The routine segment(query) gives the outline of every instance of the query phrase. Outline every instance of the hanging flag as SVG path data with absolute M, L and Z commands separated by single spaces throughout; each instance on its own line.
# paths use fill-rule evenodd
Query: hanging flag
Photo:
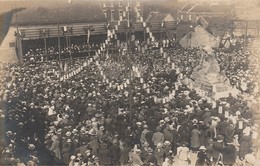
M 123 17 L 126 17 L 126 13 L 127 12 L 123 11 Z M 122 20 L 123 20 L 123 19 L 122 18 Z
M 219 106 L 218 109 L 218 113 L 221 114 L 223 113 L 223 109 L 222 106 Z
M 238 122 L 238 129 L 243 129 L 243 122 L 244 121 L 240 120 Z
M 144 55 L 145 51 L 145 47 L 142 47 L 142 52 Z
M 138 44 L 137 48 L 140 53 L 141 50 L 141 46 L 139 45 Z
M 64 70 L 65 71 L 69 70 L 68 69 L 67 63 L 65 61 Z
M 118 25 L 115 25 L 115 30 L 118 31 Z
M 225 111 L 225 115 L 224 113 L 225 118 L 228 118 L 229 116 L 229 111 Z
M 150 44 L 150 38 L 147 38 L 147 44 Z
M 171 61 L 170 57 L 167 57 L 167 63 L 170 63 Z
M 140 12 L 138 10 L 137 12 L 137 16 L 139 19 L 140 15 Z
M 143 27 L 146 27 L 146 22 L 143 22 Z
M 149 95 L 150 92 L 150 88 L 147 88 L 146 90 Z
M 130 82 L 128 78 L 126 81 L 126 84 L 130 84 Z
M 150 28 L 148 27 L 146 27 L 146 32 L 149 33 L 150 32 Z
M 120 19 L 118 22 L 118 26 L 121 24 Z
M 107 30 L 107 38 L 110 38 L 113 34 L 110 30 Z
M 164 27 L 165 25 L 164 21 L 163 23 L 162 21 L 161 27 Z
M 175 86 L 175 90 L 178 90 L 179 86 L 178 88 L 178 83 L 176 81 Z
M 133 33 L 131 36 L 131 41 L 134 41 L 135 39 L 135 35 Z
M 167 56 L 166 52 L 163 52 L 163 58 L 166 58 Z
M 164 53 L 163 52 L 163 47 L 160 47 L 160 54 Z
M 140 78 L 141 76 L 140 72 L 137 72 L 137 77 Z
M 143 78 L 140 78 L 140 83 L 143 83 Z
M 149 32 L 149 37 L 152 38 L 153 37 L 152 32 Z
M 144 48 L 145 48 L 146 51 L 148 48 L 147 44 L 146 43 Z
M 140 17 L 140 21 L 143 22 L 143 17 Z

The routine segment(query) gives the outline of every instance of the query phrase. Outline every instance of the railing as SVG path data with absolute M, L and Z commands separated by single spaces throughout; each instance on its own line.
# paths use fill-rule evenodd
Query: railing
M 40 33 L 42 29 L 44 29 L 49 32 L 48 33 L 48 38 L 54 37 L 58 37 L 58 30 L 57 25 L 45 25 L 41 26 L 24 26 L 19 28 L 21 32 L 23 35 L 23 40 L 37 39 L 41 38 Z M 105 34 L 107 33 L 107 23 L 92 23 L 94 24 L 87 23 L 83 23 L 81 24 L 69 24 L 71 25 L 60 24 L 60 28 L 63 27 L 64 26 L 68 26 L 72 27 L 72 34 L 69 35 L 72 36 L 77 36 L 88 35 L 86 32 L 86 27 L 93 26 L 94 30 L 93 32 L 92 30 L 90 35 Z M 161 26 L 162 22 L 150 22 L 151 26 L 151 31 L 155 33 L 159 33 L 161 30 Z M 134 32 L 140 32 L 144 31 L 143 24 L 140 22 L 136 22 L 138 23 L 133 23 L 133 28 Z M 123 33 L 126 31 L 127 27 L 127 22 L 123 21 L 122 21 L 118 27 L 118 29 L 117 33 Z M 177 27 L 177 22 L 175 21 L 167 21 L 169 22 L 165 22 L 167 30 L 171 30 Z M 59 31 L 59 36 L 63 36 L 61 28 Z M 112 22 L 109 24 L 114 25 L 112 24 L 116 25 L 118 23 L 116 22 Z

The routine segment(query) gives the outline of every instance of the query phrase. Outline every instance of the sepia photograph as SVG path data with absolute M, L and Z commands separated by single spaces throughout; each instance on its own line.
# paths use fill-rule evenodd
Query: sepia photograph
M 0 166 L 260 166 L 260 90 L 260 0 L 0 0 Z

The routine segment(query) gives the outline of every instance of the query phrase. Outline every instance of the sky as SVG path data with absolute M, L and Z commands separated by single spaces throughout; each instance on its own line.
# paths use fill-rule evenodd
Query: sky
M 139 0 L 142 1 L 162 1 L 173 4 L 175 3 L 172 1 L 177 1 L 181 4 L 185 3 L 206 2 L 218 2 L 216 3 L 226 2 L 224 3 L 230 2 L 230 3 L 234 2 L 237 9 L 238 14 L 242 17 L 246 19 L 248 17 L 254 17 L 259 14 L 259 20 L 260 18 L 260 0 Z M 48 6 L 52 6 L 57 5 L 57 0 L 0 0 L 0 14 L 6 12 L 7 12 L 16 7 L 25 7 L 29 8 L 31 7 Z M 70 0 L 73 2 L 71 3 L 76 3 L 80 2 L 82 3 L 88 1 L 94 1 L 92 0 Z M 60 4 L 61 3 L 68 3 L 69 0 L 58 0 Z M 128 1 L 126 0 L 121 0 L 124 1 Z M 167 3 L 163 3 L 161 4 L 165 4 Z

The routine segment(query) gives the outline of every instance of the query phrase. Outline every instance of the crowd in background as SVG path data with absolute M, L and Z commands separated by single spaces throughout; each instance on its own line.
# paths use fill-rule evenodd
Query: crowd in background
M 245 163 L 254 165 L 258 156 L 259 141 L 258 136 L 259 126 L 255 121 L 254 114 L 259 105 L 255 100 L 245 100 L 244 93 L 257 98 L 259 94 L 253 75 L 257 70 L 256 61 L 252 61 L 249 52 L 238 50 L 231 52 L 224 50 L 215 50 L 215 54 L 222 72 L 227 76 L 230 84 L 241 90 L 242 94 L 235 96 L 231 94 L 227 97 L 215 100 L 207 96 L 200 96 L 196 90 L 182 80 L 190 77 L 194 68 L 202 62 L 201 57 L 207 53 L 200 49 L 164 48 L 164 53 L 157 49 L 150 48 L 143 53 L 135 51 L 131 54 L 122 52 L 120 58 L 111 52 L 97 58 L 93 61 L 89 61 L 93 56 L 89 56 L 84 60 L 74 60 L 74 65 L 71 69 L 82 66 L 85 60 L 88 63 L 81 72 L 67 79 L 60 80 L 60 63 L 48 61 L 43 63 L 28 60 L 23 64 L 1 64 L 2 77 L 1 82 L 1 123 L 5 124 L 3 139 L 1 143 L 3 163 L 8 164 L 24 163 L 28 165 L 38 164 L 42 165 L 63 164 L 72 166 L 77 165 L 147 165 L 168 166 L 177 164 L 182 165 L 211 165 L 215 163 L 222 163 L 226 165 L 241 164 Z M 58 50 L 48 48 L 52 53 Z M 35 55 L 35 50 L 28 54 Z M 132 66 L 138 68 L 133 71 Z

